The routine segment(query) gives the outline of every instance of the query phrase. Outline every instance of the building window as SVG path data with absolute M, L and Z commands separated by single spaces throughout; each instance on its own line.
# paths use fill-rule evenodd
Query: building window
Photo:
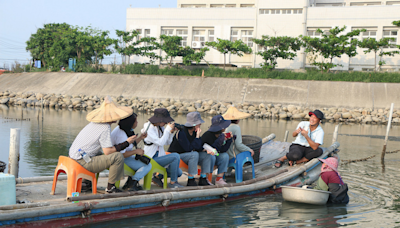
M 293 14 L 302 14 L 302 9 L 293 9 Z
M 361 32 L 362 40 L 369 38 L 375 39 L 376 41 L 376 38 L 377 30 L 373 30 L 367 29 L 367 31 L 365 32 Z
M 173 33 L 174 29 L 162 29 L 161 32 L 162 35 L 173 36 Z
M 227 4 L 226 3 L 225 8 L 236 8 L 236 5 L 234 4 Z
M 282 9 L 282 14 L 291 14 L 291 9 Z
M 383 37 L 386 38 L 391 38 L 395 39 L 393 41 L 389 41 L 389 48 L 396 48 L 398 31 L 396 30 L 384 30 L 383 33 Z
M 253 8 L 254 6 L 254 4 L 241 4 L 240 7 L 243 8 Z
M 389 5 L 400 5 L 400 1 L 387 1 L 386 4 Z
M 137 39 L 140 40 L 142 37 L 142 29 L 136 29 L 136 30 L 138 33 Z
M 280 14 L 280 10 L 278 9 L 271 9 L 271 14 Z
M 318 28 L 308 28 L 307 31 L 307 36 L 308 36 L 312 38 L 321 38 L 322 36 L 322 34 L 318 32 L 317 31 Z M 320 28 L 323 32 L 323 34 L 328 35 L 330 34 L 329 30 L 331 29 L 329 28 Z
M 316 3 L 316 7 L 341 7 L 345 5 L 342 3 Z
M 208 30 L 208 40 L 209 42 L 213 42 L 215 40 L 214 35 L 214 30 Z
M 211 3 L 210 8 L 222 8 L 223 6 L 223 4 L 212 4 Z
M 239 35 L 238 30 L 231 30 L 231 41 L 233 41 L 233 42 L 239 39 Z
M 144 37 L 150 37 L 150 29 L 145 29 L 144 32 Z
M 350 6 L 372 6 L 381 5 L 381 2 L 350 2 Z
M 261 14 L 269 14 L 269 10 L 267 9 L 260 9 L 259 12 Z
M 193 40 L 192 47 L 195 48 L 200 48 L 205 46 L 206 35 L 206 31 L 204 30 L 193 30 Z
M 186 29 L 177 29 L 176 32 L 177 32 L 177 36 L 182 37 L 181 44 L 182 47 L 186 47 L 187 46 L 188 30 Z
M 253 46 L 253 41 L 252 43 L 253 37 L 253 30 L 242 30 L 241 33 L 241 38 L 244 43 L 248 46 L 251 47 Z

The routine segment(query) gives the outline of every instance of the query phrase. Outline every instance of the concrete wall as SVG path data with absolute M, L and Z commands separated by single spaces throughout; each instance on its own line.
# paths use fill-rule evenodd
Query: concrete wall
M 81 94 L 102 96 L 106 95 L 130 97 L 135 96 L 142 98 L 169 98 L 185 100 L 200 100 L 211 99 L 217 101 L 223 101 L 239 103 L 245 102 L 258 103 L 275 103 L 301 105 L 311 107 L 333 107 L 386 108 L 400 100 L 400 83 L 370 83 L 348 82 L 311 81 L 261 79 L 196 77 L 174 76 L 136 75 L 112 74 L 76 73 L 41 73 L 0 74 L 0 92 L 8 90 L 14 92 L 36 92 L 75 95 Z

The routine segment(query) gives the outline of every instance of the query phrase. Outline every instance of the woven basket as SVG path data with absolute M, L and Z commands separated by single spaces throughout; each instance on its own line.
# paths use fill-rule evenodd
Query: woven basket
M 254 152 L 253 159 L 254 159 L 254 163 L 258 163 L 259 161 L 260 155 L 260 151 L 262 144 L 262 140 L 260 137 L 251 135 L 242 135 L 242 143 L 251 148 Z

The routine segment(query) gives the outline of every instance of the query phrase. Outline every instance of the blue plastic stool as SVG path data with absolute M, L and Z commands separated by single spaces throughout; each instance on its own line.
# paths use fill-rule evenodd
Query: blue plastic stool
M 252 173 L 253 179 L 255 178 L 254 163 L 254 161 L 249 151 L 239 153 L 235 158 L 230 159 L 229 162 L 228 167 L 232 167 L 235 169 L 235 173 L 236 183 L 239 183 L 243 181 L 243 166 L 245 163 L 250 161 L 252 164 Z

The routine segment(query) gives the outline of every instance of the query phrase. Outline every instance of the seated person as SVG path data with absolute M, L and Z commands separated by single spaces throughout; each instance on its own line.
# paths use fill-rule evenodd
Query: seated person
M 180 155 L 180 159 L 188 165 L 188 179 L 187 186 L 198 186 L 193 176 L 198 173 L 197 170 L 197 165 L 201 165 L 201 175 L 199 181 L 199 185 L 209 185 L 206 179 L 206 175 L 211 168 L 211 155 L 204 151 L 203 151 L 203 145 L 202 141 L 200 137 L 201 131 L 200 127 L 202 123 L 204 123 L 199 112 L 191 112 L 187 114 L 187 121 L 185 124 L 183 129 L 179 130 L 173 138 L 173 140 L 168 150 L 170 152 L 175 152 Z
M 174 121 L 170 116 L 170 115 L 167 109 L 163 108 L 159 108 L 154 110 L 154 115 L 144 124 L 144 128 L 140 131 L 145 134 L 147 128 L 147 136 L 144 140 L 144 153 L 155 161 L 161 166 L 165 167 L 168 166 L 167 171 L 168 175 L 171 179 L 168 185 L 169 188 L 177 188 L 184 187 L 177 182 L 177 177 L 182 175 L 182 170 L 179 168 L 180 158 L 179 154 L 173 153 L 166 155 L 164 148 L 164 146 L 172 144 L 171 143 L 176 129 L 173 123 L 170 122 Z M 157 174 L 152 179 L 154 183 L 163 188 L 162 176 Z
M 109 174 L 108 185 L 106 189 L 106 193 L 109 193 L 122 192 L 115 187 L 115 182 L 123 178 L 124 170 L 124 156 L 118 152 L 128 147 L 134 141 L 135 137 L 128 137 L 124 143 L 113 146 L 111 139 L 111 124 L 119 120 L 129 116 L 134 112 L 131 108 L 122 106 L 117 106 L 108 95 L 99 108 L 94 110 L 88 114 L 86 119 L 91 122 L 82 129 L 73 142 L 69 150 L 69 157 L 75 160 L 87 170 L 94 173 L 98 173 L 106 169 L 109 169 Z M 97 156 L 101 149 L 104 154 Z
M 227 111 L 226 113 L 222 115 L 225 120 L 231 120 L 231 125 L 224 131 L 227 132 L 231 132 L 234 137 L 234 140 L 227 152 L 230 160 L 240 153 L 242 152 L 249 151 L 251 154 L 252 157 L 254 155 L 254 151 L 250 148 L 247 146 L 243 144 L 242 139 L 241 129 L 239 125 L 238 126 L 240 119 L 245 119 L 252 115 L 250 114 L 242 112 L 241 112 L 235 107 L 231 106 Z
M 138 183 L 152 168 L 151 163 L 146 164 L 140 160 L 135 158 L 135 156 L 141 156 L 144 154 L 144 150 L 135 148 L 137 144 L 146 137 L 146 133 L 142 134 L 138 137 L 135 134 L 133 130 L 138 126 L 137 116 L 134 112 L 133 114 L 119 121 L 118 126 L 112 131 L 111 136 L 111 140 L 113 144 L 118 144 L 126 141 L 128 137 L 134 136 L 136 140 L 125 149 L 120 151 L 124 157 L 124 163 L 136 172 L 132 177 L 129 175 L 128 179 L 122 189 L 132 191 L 144 190 Z
M 337 158 L 333 157 L 330 157 L 326 159 L 318 159 L 323 163 L 321 169 L 321 173 L 316 186 L 314 189 L 328 191 L 332 192 L 331 193 L 328 200 L 328 203 L 335 203 L 346 204 L 349 202 L 348 189 L 347 185 L 342 180 L 337 170 L 338 162 Z
M 323 152 L 319 146 L 323 144 L 324 132 L 320 125 L 320 121 L 324 118 L 324 114 L 319 110 L 315 110 L 314 112 L 309 112 L 310 120 L 308 121 L 303 121 L 299 123 L 296 130 L 291 134 L 296 138 L 290 147 L 287 155 L 280 158 L 275 162 L 275 167 L 280 168 L 284 161 L 288 159 L 290 165 L 303 163 L 308 161 L 314 158 L 321 156 Z
M 217 157 L 212 151 L 206 151 L 212 155 L 211 168 L 210 173 L 212 173 L 214 165 L 217 165 L 218 169 L 218 173 L 215 182 L 215 184 L 219 185 L 223 185 L 227 184 L 223 178 L 225 172 L 227 171 L 229 159 L 229 155 L 226 153 L 230 146 L 232 142 L 232 134 L 228 137 L 223 133 L 225 129 L 229 126 L 231 121 L 224 119 L 221 115 L 217 115 L 212 118 L 212 124 L 208 130 L 208 131 L 203 134 L 201 138 L 202 142 L 207 144 L 216 149 L 219 154 Z

